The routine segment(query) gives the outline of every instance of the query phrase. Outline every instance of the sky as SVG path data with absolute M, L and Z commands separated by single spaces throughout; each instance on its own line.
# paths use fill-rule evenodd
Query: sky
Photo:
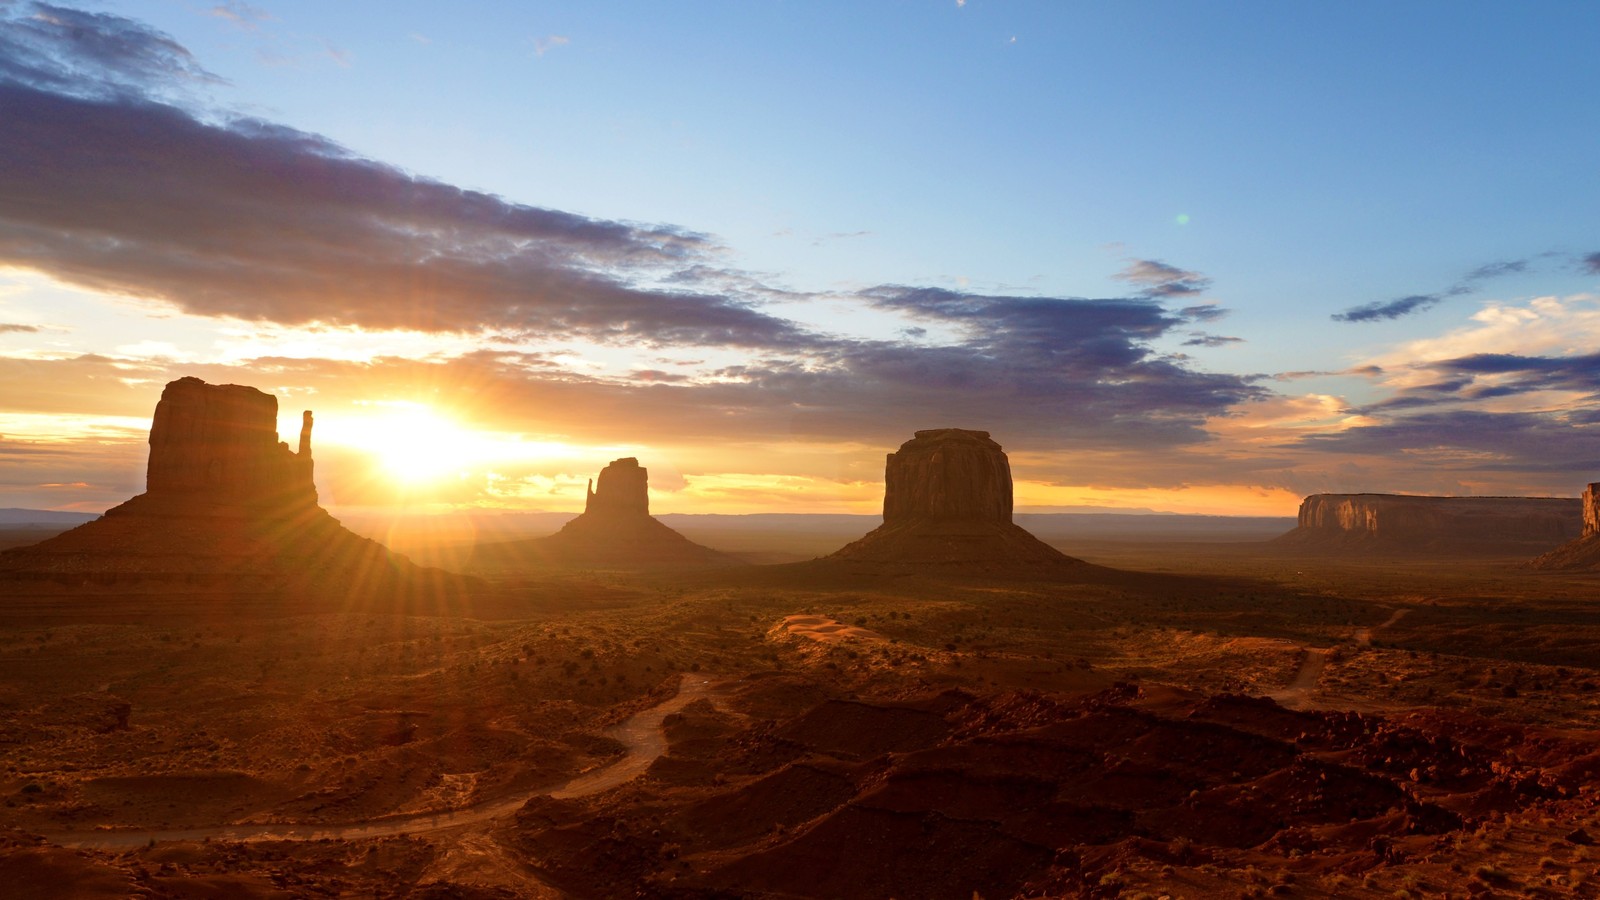
M 647 3 L 100 2 L 73 6 L 0 0 L 0 507 L 101 511 L 142 490 L 149 419 L 164 383 L 188 375 L 275 393 L 286 440 L 313 408 L 319 493 L 332 508 L 581 510 L 586 482 L 610 459 L 636 455 L 649 470 L 655 512 L 876 512 L 885 454 L 925 427 L 986 429 L 1010 454 L 1019 507 L 1291 516 L 1303 495 L 1325 492 L 1575 496 L 1600 476 L 1600 84 L 1591 62 L 1600 4 L 1024 3 L 997 0 Z

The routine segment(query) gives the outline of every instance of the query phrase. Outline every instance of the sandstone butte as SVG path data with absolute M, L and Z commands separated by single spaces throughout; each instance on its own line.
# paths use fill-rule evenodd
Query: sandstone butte
M 1582 531 L 1581 536 L 1533 560 L 1532 565 L 1538 568 L 1553 569 L 1600 569 L 1600 483 L 1589 483 L 1582 496 Z
M 1570 498 L 1506 497 L 1455 497 L 1366 494 L 1319 494 L 1306 497 L 1300 507 L 1297 527 L 1275 541 L 1281 548 L 1294 551 L 1361 552 L 1373 554 L 1454 553 L 1525 555 L 1545 551 L 1579 535 L 1582 521 L 1580 501 Z
M 917 431 L 914 438 L 886 456 L 883 525 L 828 557 L 829 559 L 874 564 L 902 564 L 948 566 L 992 571 L 1018 567 L 1086 565 L 1046 544 L 1013 522 L 1013 486 L 1008 457 L 986 431 L 949 428 Z
M 348 531 L 319 505 L 313 478 L 312 412 L 304 412 L 296 451 L 277 439 L 277 398 L 249 386 L 212 384 L 187 376 L 167 384 L 152 419 L 145 492 L 106 512 L 102 517 L 39 544 L 0 553 L 0 574 L 65 581 L 117 583 L 133 579 L 173 580 L 196 586 L 222 586 L 232 589 L 333 586 L 345 594 L 449 582 L 454 576 L 417 566 L 378 543 Z
M 587 491 L 585 511 L 564 525 L 556 534 L 547 537 L 478 546 L 474 554 L 473 565 L 484 570 L 524 568 L 531 560 L 552 566 L 627 569 L 699 566 L 740 565 L 738 560 L 693 542 L 649 514 L 648 471 L 635 457 L 617 459 L 604 467 Z

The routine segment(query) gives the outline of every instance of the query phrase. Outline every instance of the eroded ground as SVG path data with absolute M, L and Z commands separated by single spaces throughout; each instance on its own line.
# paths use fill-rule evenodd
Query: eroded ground
M 1097 573 L 1077 585 L 862 575 L 797 566 L 700 575 L 575 574 L 494 584 L 463 607 L 393 609 L 378 603 L 49 586 L 10 591 L 0 603 L 0 877 L 12 896 L 817 896 L 911 897 L 1102 896 L 1600 896 L 1596 860 L 1600 637 L 1599 580 L 1524 572 L 1506 562 L 1342 564 L 1197 548 L 1115 546 L 1093 560 L 1152 575 Z M 215 828 L 270 825 L 258 839 L 225 839 Z M 671 704 L 686 676 L 716 689 Z M 586 782 L 608 771 L 641 775 Z

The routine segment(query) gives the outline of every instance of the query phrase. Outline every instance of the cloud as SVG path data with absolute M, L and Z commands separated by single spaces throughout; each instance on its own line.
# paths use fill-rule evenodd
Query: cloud
M 1123 467 L 1137 454 L 1210 442 L 1207 422 L 1271 393 L 1243 376 L 1202 372 L 1152 343 L 1223 314 L 1207 303 L 1172 312 L 1162 301 L 1204 291 L 1208 278 L 1158 261 L 1137 259 L 1120 275 L 1140 296 L 1102 299 L 1015 296 L 893 285 L 818 297 L 781 290 L 764 277 L 728 269 L 713 238 L 681 227 L 594 219 L 460 189 L 357 156 L 323 137 L 264 121 L 199 114 L 160 99 L 159 85 L 135 86 L 126 69 L 149 81 L 183 82 L 199 71 L 183 48 L 127 19 L 94 19 L 104 41 L 146 48 L 126 55 L 149 64 L 86 68 L 59 42 L 27 65 L 0 61 L 0 264 L 36 271 L 75 286 L 163 303 L 190 315 L 290 328 L 354 328 L 463 337 L 483 348 L 414 358 L 327 359 L 259 357 L 236 364 L 158 359 L 0 360 L 0 387 L 51 385 L 28 398 L 7 388 L 7 406 L 146 417 L 164 381 L 191 373 L 215 382 L 294 386 L 321 404 L 395 395 L 397 385 L 424 389 L 431 402 L 522 430 L 602 445 L 833 442 L 857 447 L 865 478 L 881 475 L 881 450 L 938 423 L 991 429 L 1012 447 L 1113 453 Z M 902 337 L 884 340 L 821 333 L 767 311 L 772 301 L 857 304 L 898 318 Z M 636 354 L 632 361 L 601 369 L 552 363 L 573 344 Z M 665 348 L 706 362 L 684 367 L 647 364 Z M 0 23 L 0 41 L 20 41 L 15 19 Z M 54 471 L 39 483 L 79 480 Z
M 1374 302 L 1351 308 L 1331 316 L 1334 321 L 1355 322 L 1363 322 L 1396 319 L 1431 308 L 1445 299 L 1439 294 L 1425 294 L 1423 295 L 1412 295 L 1389 301 Z
M 1135 259 L 1113 278 L 1141 286 L 1143 295 L 1151 297 L 1174 297 L 1201 294 L 1211 286 L 1211 280 L 1203 275 L 1155 260 Z
M 1541 297 L 1520 303 L 1489 303 L 1471 315 L 1469 323 L 1434 337 L 1404 342 L 1369 361 L 1385 370 L 1387 386 L 1399 390 L 1435 379 L 1428 367 L 1444 361 L 1486 354 L 1505 354 L 1560 357 L 1581 354 L 1600 343 L 1600 296 L 1578 294 L 1565 297 Z
M 107 13 L 95 13 L 42 3 L 0 4 L 0 81 L 74 96 L 107 99 L 157 92 L 166 93 L 196 85 L 220 83 L 220 79 L 200 66 L 189 51 L 169 36 L 133 20 Z
M 1332 320 L 1347 322 L 1365 322 L 1391 320 L 1425 311 L 1452 297 L 1473 293 L 1482 282 L 1528 271 L 1528 260 L 1520 259 L 1489 263 L 1478 267 L 1467 273 L 1446 289 L 1435 293 L 1411 295 L 1388 301 L 1376 301 L 1353 307 L 1331 316 Z
M 39 327 L 30 325 L 10 323 L 0 323 L 0 334 L 9 333 L 35 333 L 40 331 Z
M 1374 405 L 1374 409 L 1412 408 L 1469 401 L 1473 402 L 1553 391 L 1563 393 L 1561 406 L 1600 403 L 1600 353 L 1563 356 L 1528 356 L 1506 353 L 1484 353 L 1451 359 L 1437 360 L 1419 364 L 1415 369 L 1435 379 L 1412 384 L 1393 397 Z
M 1447 461 L 1456 472 L 1524 472 L 1569 473 L 1573 488 L 1600 467 L 1600 428 L 1560 413 L 1500 412 L 1464 409 L 1413 414 L 1397 420 L 1306 437 L 1299 445 L 1324 452 L 1372 455 L 1415 465 L 1436 465 Z
M 1233 343 L 1244 342 L 1244 339 L 1238 337 L 1209 335 L 1198 332 L 1190 332 L 1190 339 L 1183 341 L 1181 346 L 1221 347 Z
M 540 57 L 544 56 L 546 52 L 554 48 L 568 45 L 570 41 L 569 37 L 558 35 L 551 35 L 541 38 L 536 38 L 533 42 L 536 55 Z
M 1474 283 L 1514 274 L 1522 273 L 1527 270 L 1528 264 L 1526 260 L 1516 260 L 1491 263 L 1481 266 L 1464 276 L 1463 283 Z
M 1221 319 L 1229 315 L 1230 311 L 1213 304 L 1203 304 L 1185 307 L 1179 310 L 1180 315 L 1198 322 L 1213 322 Z
M 1582 258 L 1581 262 L 1585 269 L 1590 274 L 1600 274 L 1600 252 L 1596 252 L 1588 254 Z
M 321 137 L 256 120 L 210 125 L 175 107 L 134 99 L 84 99 L 0 83 L 0 113 L 10 139 L 0 144 L 0 172 L 9 173 L 0 207 L 0 264 L 31 268 L 86 288 L 166 301 L 189 313 L 291 324 L 322 323 L 432 331 L 512 330 L 531 337 L 572 336 L 650 343 L 706 343 L 737 346 L 796 346 L 812 340 L 796 326 L 721 296 L 639 286 L 661 271 L 696 262 L 715 248 L 708 237 L 676 228 L 618 223 L 519 204 L 416 177 L 352 154 Z
M 274 17 L 265 11 L 239 0 L 228 0 L 228 2 L 218 4 L 205 11 L 207 15 L 221 19 L 244 31 L 256 31 L 261 23 L 271 21 Z

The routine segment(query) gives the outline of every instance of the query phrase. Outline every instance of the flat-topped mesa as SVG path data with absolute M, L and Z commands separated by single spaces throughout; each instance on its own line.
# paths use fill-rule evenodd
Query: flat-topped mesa
M 316 505 L 311 452 L 312 412 L 304 412 L 298 454 L 277 438 L 278 399 L 253 387 L 237 385 L 210 385 L 192 376 L 168 383 L 156 408 L 149 438 L 146 494 L 154 499 L 193 500 L 232 505 Z
M 920 567 L 930 565 L 959 570 L 1003 571 L 1016 566 L 1037 567 L 1083 566 L 1082 562 L 1066 556 L 1013 523 L 1013 485 L 1007 456 L 986 431 L 949 428 L 921 431 L 886 458 L 883 525 L 831 555 L 831 559 L 857 564 Z
M 1305 497 L 1299 510 L 1298 527 L 1276 540 L 1282 546 L 1336 551 L 1349 550 L 1383 553 L 1472 553 L 1497 552 L 1513 554 L 1552 548 L 1579 535 L 1583 522 L 1580 500 L 1569 498 L 1527 497 L 1449 497 L 1381 494 L 1318 494 Z
M 1588 537 L 1600 535 L 1600 483 L 1589 483 L 1582 496 L 1583 512 L 1583 536 Z
M 1012 523 L 1013 486 L 1007 457 L 998 443 L 992 440 L 988 432 L 950 428 L 921 431 L 886 458 L 884 512 L 885 525 L 929 519 Z
M 648 482 L 648 469 L 640 466 L 637 457 L 615 459 L 600 472 L 597 481 L 591 480 L 587 493 L 585 513 L 607 515 L 649 515 Z

